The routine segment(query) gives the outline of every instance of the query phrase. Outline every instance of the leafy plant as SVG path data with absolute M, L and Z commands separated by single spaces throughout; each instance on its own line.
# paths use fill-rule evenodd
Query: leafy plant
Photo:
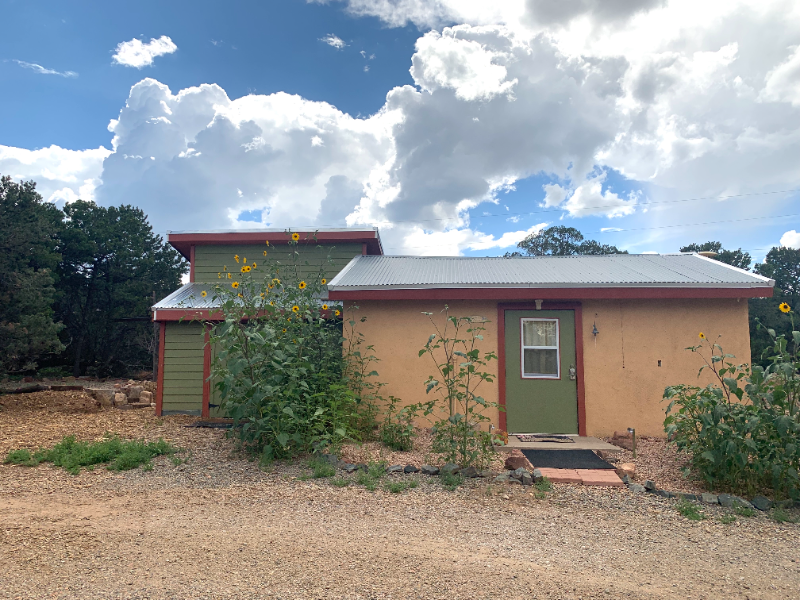
M 375 491 L 379 482 L 386 474 L 386 463 L 381 462 L 367 464 L 367 470 L 360 470 L 356 476 L 356 483 L 363 486 L 370 491 Z
M 453 491 L 463 484 L 464 480 L 463 476 L 457 473 L 455 474 L 447 472 L 444 472 L 439 475 L 440 482 L 446 490 Z
M 420 403 L 419 408 L 424 416 L 434 415 L 432 451 L 444 455 L 447 460 L 465 466 L 474 465 L 480 467 L 489 463 L 493 451 L 491 434 L 480 427 L 491 420 L 483 412 L 490 408 L 502 410 L 498 403 L 488 401 L 476 393 L 481 383 L 494 381 L 494 375 L 484 369 L 489 362 L 497 359 L 497 355 L 491 351 L 481 353 L 479 344 L 483 339 L 484 326 L 472 317 L 457 317 L 449 314 L 449 309 L 446 305 L 443 311 L 445 319 L 444 327 L 440 328 L 432 317 L 432 313 L 426 313 L 434 329 L 425 345 L 419 352 L 419 357 L 428 355 L 436 367 L 437 375 L 429 377 L 426 383 L 426 394 L 435 394 L 431 400 Z
M 786 337 L 769 330 L 773 343 L 771 362 L 767 367 L 733 364 L 733 355 L 725 353 L 718 343 L 709 343 L 701 332 L 701 343 L 688 349 L 701 355 L 705 363 L 699 372 L 709 369 L 717 381 L 704 387 L 680 385 L 667 387 L 663 396 L 670 401 L 666 410 L 665 429 L 668 436 L 680 450 L 689 454 L 691 466 L 713 487 L 751 494 L 772 488 L 777 496 L 800 497 L 800 382 L 798 375 L 800 332 L 793 331 L 791 346 Z M 782 310 L 789 312 L 789 306 L 783 303 Z
M 694 503 L 686 500 L 680 500 L 676 505 L 676 509 L 681 515 L 690 520 L 699 521 L 706 519 L 707 517 L 704 512 L 700 510 L 698 506 Z
M 172 456 L 179 450 L 160 438 L 157 442 L 125 441 L 116 436 L 106 436 L 103 440 L 96 442 L 78 442 L 74 436 L 68 436 L 50 449 L 39 449 L 33 453 L 25 449 L 10 452 L 4 462 L 8 464 L 19 464 L 25 466 L 36 466 L 44 462 L 50 462 L 74 475 L 78 474 L 83 467 L 92 467 L 93 465 L 107 463 L 108 470 L 117 471 L 130 470 L 144 464 L 146 470 L 152 470 L 151 459 L 163 455 Z
M 328 462 L 315 458 L 309 461 L 309 466 L 312 470 L 312 475 L 310 476 L 314 479 L 326 478 L 334 476 L 336 474 L 336 470 L 334 466 Z
M 538 491 L 543 492 L 548 492 L 552 490 L 553 486 L 551 481 L 546 477 L 542 477 L 540 480 L 535 482 L 534 486 Z
M 391 395 L 388 400 L 388 406 L 383 420 L 380 426 L 380 436 L 381 442 L 391 449 L 397 451 L 411 451 L 413 447 L 413 441 L 416 436 L 413 421 L 418 409 L 417 405 L 410 405 L 398 409 L 398 405 L 401 400 Z
M 234 430 L 246 448 L 259 453 L 268 460 L 336 448 L 345 440 L 359 438 L 363 419 L 364 392 L 374 375 L 371 371 L 358 376 L 352 374 L 359 369 L 350 360 L 362 365 L 370 360 L 360 354 L 353 359 L 353 347 L 343 354 L 341 307 L 322 301 L 326 285 L 325 268 L 330 262 L 329 256 L 313 265 L 302 258 L 297 246 L 302 243 L 324 250 L 314 239 L 300 240 L 298 235 L 287 231 L 289 254 L 285 260 L 275 260 L 273 249 L 265 249 L 266 258 L 254 260 L 236 255 L 231 257 L 231 272 L 226 269 L 219 273 L 220 283 L 213 288 L 213 297 L 224 319 L 210 326 L 209 342 L 215 350 L 212 365 L 212 380 L 220 395 L 222 408 L 234 419 Z
M 754 509 L 740 504 L 736 503 L 734 510 L 737 515 L 745 517 L 750 518 L 754 517 L 756 513 Z
M 401 493 L 406 490 L 416 488 L 418 487 L 418 482 L 415 480 L 410 480 L 406 481 L 393 481 L 385 483 L 384 489 L 389 492 L 394 494 Z

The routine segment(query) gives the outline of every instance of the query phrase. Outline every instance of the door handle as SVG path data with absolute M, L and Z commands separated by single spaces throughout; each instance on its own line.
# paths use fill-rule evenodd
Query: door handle
M 569 373 L 569 379 L 572 380 L 576 380 L 577 376 L 576 369 L 574 365 L 570 365 L 568 373 Z

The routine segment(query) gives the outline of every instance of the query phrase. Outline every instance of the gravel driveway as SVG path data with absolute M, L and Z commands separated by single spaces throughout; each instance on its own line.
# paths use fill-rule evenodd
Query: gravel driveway
M 0 598 L 616 598 L 797 598 L 800 594 L 800 565 L 797 547 L 799 525 L 776 523 L 761 515 L 725 525 L 718 520 L 726 508 L 706 508 L 709 519 L 699 523 L 686 520 L 674 510 L 675 501 L 624 491 L 561 485 L 541 501 L 524 488 L 489 486 L 477 480 L 449 493 L 434 480 L 418 475 L 419 487 L 400 494 L 331 485 L 325 480 L 298 481 L 302 465 L 278 465 L 268 473 L 231 453 L 231 446 L 220 431 L 184 428 L 189 418 L 156 419 L 149 411 L 79 411 L 85 400 L 76 394 L 60 409 L 46 392 L 0 411 L 0 454 L 20 445 L 37 446 L 71 429 L 81 437 L 99 436 L 106 426 L 127 437 L 164 437 L 192 451 L 188 463 L 175 466 L 167 457 L 154 460 L 154 470 L 113 474 L 102 469 L 73 476 L 45 465 L 32 469 L 2 464 L 0 473 Z

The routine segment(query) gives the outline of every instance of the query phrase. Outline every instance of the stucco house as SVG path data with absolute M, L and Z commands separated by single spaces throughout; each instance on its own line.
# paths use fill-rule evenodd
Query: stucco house
M 496 352 L 499 361 L 490 365 L 498 379 L 481 390 L 483 396 L 505 408 L 488 415 L 496 427 L 510 433 L 544 433 L 601 436 L 632 426 L 642 435 L 663 435 L 663 390 L 667 385 L 698 382 L 699 356 L 684 349 L 697 343 L 699 332 L 719 343 L 741 363 L 750 362 L 748 298 L 772 296 L 774 281 L 696 254 L 541 257 L 416 257 L 383 255 L 377 229 L 358 230 L 342 229 L 316 232 L 318 243 L 332 245 L 335 267 L 328 285 L 329 299 L 345 306 L 358 305 L 359 329 L 380 359 L 379 379 L 387 385 L 381 392 L 411 404 L 425 398 L 425 381 L 434 367 L 418 356 L 432 329 L 425 311 L 444 321 L 442 310 L 447 304 L 451 315 L 476 317 L 484 322 L 482 349 Z M 258 255 L 267 239 L 275 246 L 287 241 L 284 231 L 170 233 L 167 240 L 191 261 L 190 282 L 154 306 L 154 320 L 161 325 L 161 356 L 157 402 L 157 414 L 185 413 L 212 416 L 219 414 L 209 381 L 211 350 L 204 342 L 202 321 L 214 321 L 214 307 L 197 293 L 204 284 L 213 284 L 223 263 L 233 253 Z
M 481 390 L 483 396 L 506 409 L 490 415 L 495 425 L 508 433 L 545 433 L 602 436 L 633 426 L 642 435 L 663 436 L 664 404 L 661 397 L 667 385 L 697 382 L 701 358 L 684 349 L 699 342 L 698 333 L 718 342 L 742 364 L 751 361 L 747 298 L 772 296 L 774 281 L 696 254 L 489 258 L 384 256 L 357 256 L 328 285 L 330 299 L 359 305 L 359 314 L 367 318 L 361 329 L 380 359 L 380 379 L 388 384 L 383 392 L 413 403 L 425 397 L 424 382 L 434 369 L 417 355 L 431 333 L 431 324 L 423 312 L 435 313 L 443 323 L 442 309 L 446 303 L 452 315 L 477 317 L 486 321 L 482 348 L 497 353 L 497 384 Z

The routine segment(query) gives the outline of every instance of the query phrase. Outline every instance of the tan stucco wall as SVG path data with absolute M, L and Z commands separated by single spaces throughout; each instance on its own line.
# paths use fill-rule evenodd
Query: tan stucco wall
M 712 380 L 705 375 L 698 380 L 697 373 L 702 364 L 700 357 L 684 348 L 696 344 L 701 330 L 711 341 L 721 334 L 720 343 L 726 352 L 735 354 L 737 364 L 750 361 L 747 300 L 720 299 L 716 300 L 616 300 L 583 302 L 584 375 L 587 435 L 604 436 L 628 427 L 635 427 L 638 435 L 663 436 L 664 403 L 662 397 L 665 386 L 683 383 L 704 385 Z M 361 301 L 355 314 L 367 320 L 357 326 L 381 360 L 376 367 L 380 381 L 388 384 L 382 391 L 384 396 L 394 395 L 408 404 L 426 399 L 424 381 L 435 372 L 429 357 L 418 358 L 418 353 L 433 330 L 423 311 L 433 312 L 438 323 L 443 324 L 442 301 Z M 451 315 L 488 317 L 482 349 L 497 352 L 497 303 L 492 301 L 449 302 Z M 480 391 L 487 400 L 498 402 L 497 380 Z M 498 411 L 485 413 L 498 425 Z M 498 362 L 492 361 L 489 371 L 498 374 Z M 596 340 L 591 332 L 595 322 L 599 333 Z
M 434 313 L 433 317 L 440 328 L 444 326 L 443 302 L 433 301 L 359 301 L 357 311 L 345 311 L 345 322 L 353 315 L 357 321 L 362 317 L 366 317 L 366 322 L 357 323 L 357 330 L 365 335 L 365 344 L 374 344 L 374 352 L 381 360 L 374 366 L 379 375 L 376 379 L 387 384 L 380 392 L 385 397 L 392 395 L 401 399 L 404 405 L 420 402 L 431 398 L 425 392 L 425 382 L 429 376 L 437 374 L 433 361 L 427 356 L 419 357 L 419 350 L 423 348 L 429 337 L 435 330 L 423 311 Z M 471 302 L 454 301 L 448 303 L 451 316 L 480 316 L 491 320 L 485 324 L 484 339 L 480 347 L 482 351 L 492 351 L 497 353 L 496 302 L 479 301 Z M 487 401 L 498 402 L 497 380 L 492 384 L 482 384 L 478 391 Z M 484 413 L 497 425 L 499 414 L 495 408 Z M 487 370 L 496 375 L 498 371 L 498 360 L 490 361 Z M 419 420 L 420 425 L 430 425 L 426 420 Z
M 735 354 L 735 363 L 750 363 L 748 312 L 747 299 L 718 299 L 714 300 L 661 300 L 583 301 L 584 372 L 587 430 L 588 435 L 603 436 L 628 427 L 635 427 L 638 435 L 664 436 L 663 422 L 666 403 L 662 401 L 664 387 L 680 383 L 702 385 L 711 382 L 711 376 L 696 377 L 702 363 L 700 356 L 684 349 L 699 343 L 698 334 L 702 331 L 710 341 L 718 340 L 726 353 Z M 592 334 L 593 322 L 599 331 L 596 340 Z

